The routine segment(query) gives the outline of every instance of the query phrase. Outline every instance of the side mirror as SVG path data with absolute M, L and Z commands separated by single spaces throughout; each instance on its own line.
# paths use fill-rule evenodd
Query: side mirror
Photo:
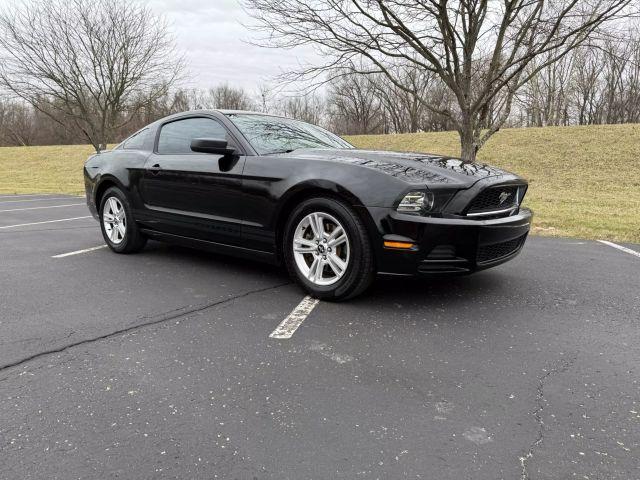
M 190 146 L 191 150 L 194 152 L 223 155 L 231 155 L 235 153 L 235 149 L 228 147 L 228 143 L 226 140 L 209 138 L 196 138 L 191 141 Z

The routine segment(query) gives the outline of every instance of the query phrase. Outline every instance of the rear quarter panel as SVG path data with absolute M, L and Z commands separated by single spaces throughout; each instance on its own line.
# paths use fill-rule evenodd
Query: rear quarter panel
M 150 153 L 142 151 L 117 149 L 92 156 L 86 162 L 84 168 L 85 188 L 88 204 L 92 212 L 99 210 L 99 201 L 98 194 L 102 194 L 109 185 L 117 185 L 127 196 L 134 210 L 140 210 L 144 208 L 138 189 L 140 176 L 143 174 L 145 162 Z

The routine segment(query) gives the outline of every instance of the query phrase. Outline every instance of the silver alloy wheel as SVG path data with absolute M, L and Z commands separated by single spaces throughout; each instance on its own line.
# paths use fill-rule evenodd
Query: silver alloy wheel
M 126 217 L 124 207 L 118 198 L 114 197 L 109 197 L 105 203 L 103 210 L 103 223 L 105 231 L 109 239 L 114 245 L 118 245 L 125 239 L 126 231 Z
M 296 264 L 299 270 L 309 281 L 319 286 L 328 286 L 337 282 L 345 273 L 348 267 L 350 258 L 350 244 L 345 230 L 335 217 L 323 212 L 315 212 L 306 216 L 299 222 L 294 235 L 292 247 Z

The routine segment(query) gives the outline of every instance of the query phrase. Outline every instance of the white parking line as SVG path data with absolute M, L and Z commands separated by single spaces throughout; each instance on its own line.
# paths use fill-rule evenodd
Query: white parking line
M 38 222 L 29 223 L 12 225 L 4 226 L 0 226 L 0 229 L 4 229 L 21 227 L 28 226 L 36 225 L 53 223 L 69 221 L 77 220 L 82 219 L 92 218 L 92 216 L 84 216 L 78 217 L 69 218 L 54 220 Z
M 56 206 L 34 207 L 22 208 L 14 209 L 10 209 L 0 210 L 0 213 L 7 212 L 21 211 L 28 210 L 58 208 L 76 206 L 87 205 L 84 203 L 76 203 L 77 204 L 54 205 Z
M 85 249 L 57 255 L 52 256 L 51 258 L 63 258 L 75 255 L 77 255 L 102 249 L 107 247 L 106 243 L 105 245 L 102 245 Z
M 640 257 L 640 252 L 636 251 L 609 241 L 602 240 L 598 240 L 598 242 L 599 242 L 622 251 L 629 254 L 633 255 L 637 257 Z
M 0 201 L 0 204 L 17 203 L 36 202 L 40 201 L 63 200 L 69 200 L 75 198 L 83 198 L 79 196 L 68 196 L 66 197 L 53 197 L 33 199 L 23 200 L 4 200 Z
M 309 296 L 306 296 L 299 304 L 278 326 L 269 336 L 270 338 L 279 339 L 290 339 L 295 332 L 320 301 Z

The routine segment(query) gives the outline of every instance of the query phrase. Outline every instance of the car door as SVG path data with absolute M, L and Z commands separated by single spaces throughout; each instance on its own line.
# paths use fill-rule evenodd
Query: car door
M 145 206 L 153 215 L 155 228 L 163 232 L 183 236 L 231 245 L 239 245 L 241 238 L 242 211 L 241 206 L 241 180 L 246 156 L 233 137 L 222 123 L 212 117 L 202 116 L 190 116 L 171 120 L 161 125 L 158 130 L 154 151 L 146 161 L 140 190 Z M 236 149 L 237 155 L 224 155 L 192 152 L 190 146 L 193 138 L 211 138 L 226 139 L 231 147 Z

